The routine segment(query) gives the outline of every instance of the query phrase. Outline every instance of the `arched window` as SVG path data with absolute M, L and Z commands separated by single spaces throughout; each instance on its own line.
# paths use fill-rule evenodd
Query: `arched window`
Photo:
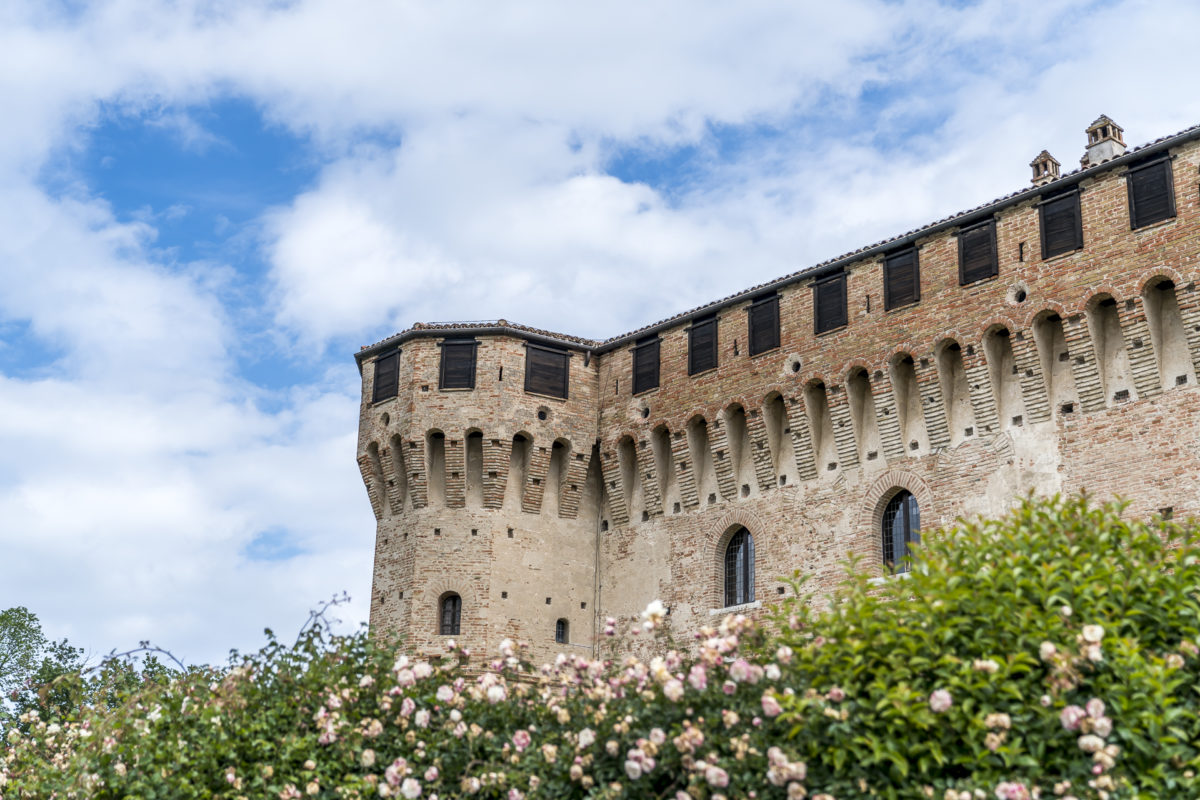
M 744 528 L 739 528 L 732 536 L 725 552 L 725 607 L 754 602 L 754 546 L 751 534 Z
M 566 644 L 569 640 L 569 622 L 565 619 L 558 619 L 556 623 L 555 634 L 555 642 L 561 644 Z
M 461 599 L 458 594 L 448 594 L 442 598 L 440 605 L 440 616 L 439 631 L 440 635 L 460 635 Z
M 883 560 L 893 572 L 904 572 L 908 570 L 908 564 L 904 559 L 909 553 L 909 544 L 919 542 L 920 519 L 918 503 L 912 493 L 906 490 L 900 490 L 888 503 L 884 511 L 882 521 L 882 544 Z

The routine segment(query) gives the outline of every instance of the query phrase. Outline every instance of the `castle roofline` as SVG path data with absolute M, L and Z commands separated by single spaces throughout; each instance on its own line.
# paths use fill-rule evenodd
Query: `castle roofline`
M 835 273 L 855 263 L 913 243 L 918 239 L 987 219 L 1003 210 L 1039 196 L 1067 189 L 1095 175 L 1184 143 L 1200 138 L 1200 123 L 1132 149 L 1122 155 L 1092 166 L 1078 168 L 1049 183 L 1016 191 L 897 236 L 874 243 L 656 322 L 602 341 L 562 334 L 500 320 L 481 322 L 417 323 L 408 329 L 371 345 L 363 347 L 354 355 L 361 369 L 362 361 L 381 351 L 415 338 L 432 336 L 443 337 L 450 331 L 466 336 L 483 335 L 508 335 L 597 354 L 607 352 L 701 316 L 705 316 L 750 299 L 757 295 Z

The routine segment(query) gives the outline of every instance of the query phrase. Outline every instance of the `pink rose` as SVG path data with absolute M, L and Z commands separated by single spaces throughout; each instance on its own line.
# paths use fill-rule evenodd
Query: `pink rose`
M 929 700 L 929 705 L 932 711 L 936 713 L 943 713 L 949 710 L 954 702 L 951 695 L 946 689 L 938 689 L 931 694 Z

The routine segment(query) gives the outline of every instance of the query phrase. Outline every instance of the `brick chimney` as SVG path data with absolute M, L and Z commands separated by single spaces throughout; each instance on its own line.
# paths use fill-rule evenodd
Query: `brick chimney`
M 1036 186 L 1041 186 L 1060 178 L 1060 163 L 1047 151 L 1043 149 L 1030 164 L 1033 170 L 1032 183 Z
M 1092 123 L 1086 130 L 1087 138 L 1087 147 L 1085 155 L 1081 160 L 1081 165 L 1085 168 L 1110 160 L 1124 154 L 1126 147 L 1123 137 L 1123 129 L 1107 116 L 1102 114 L 1099 118 Z

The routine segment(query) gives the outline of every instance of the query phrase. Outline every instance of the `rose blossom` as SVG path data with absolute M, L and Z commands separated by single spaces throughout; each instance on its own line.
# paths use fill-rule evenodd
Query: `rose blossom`
M 951 708 L 953 701 L 950 692 L 944 689 L 938 689 L 931 694 L 928 702 L 931 709 L 936 713 L 943 713 Z

